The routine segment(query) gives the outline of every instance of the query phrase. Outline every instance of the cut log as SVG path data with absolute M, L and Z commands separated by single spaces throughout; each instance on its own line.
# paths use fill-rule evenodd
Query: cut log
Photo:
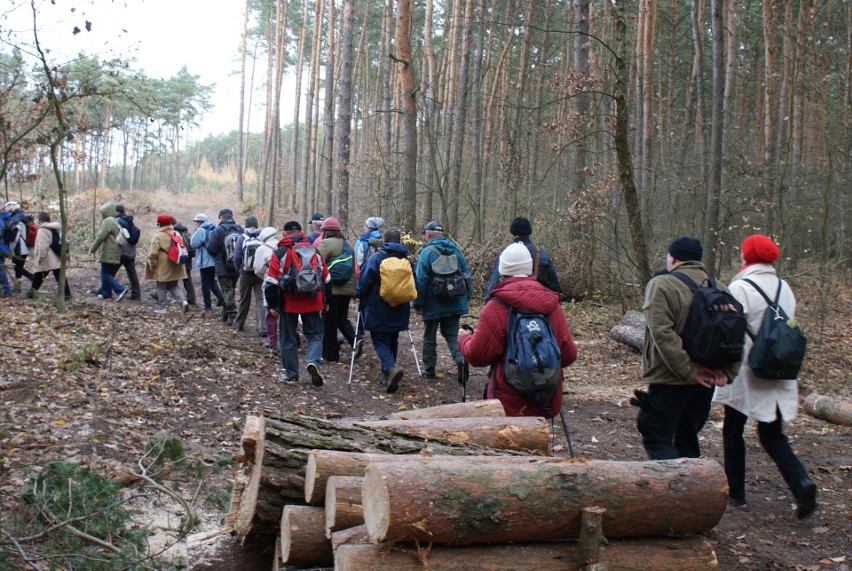
M 405 455 L 371 454 L 325 450 L 315 450 L 309 452 L 305 474 L 305 500 L 307 504 L 316 505 L 324 502 L 327 479 L 332 476 L 352 476 L 363 477 L 369 464 L 376 462 L 396 463 L 409 462 L 443 462 L 456 457 L 444 455 L 411 454 Z M 529 455 L 499 456 L 474 456 L 466 457 L 467 461 L 489 460 L 498 458 L 503 462 L 513 462 L 530 463 L 542 461 L 561 461 L 565 458 L 548 457 Z
M 823 396 L 816 393 L 812 393 L 804 399 L 803 406 L 804 410 L 812 416 L 840 425 L 852 426 L 852 403 L 835 398 Z
M 502 403 L 496 399 L 477 401 L 469 401 L 461 403 L 454 403 L 426 408 L 401 411 L 390 415 L 390 420 L 408 420 L 430 418 L 504 417 L 505 413 Z
M 332 548 L 335 553 L 340 546 L 346 545 L 369 544 L 369 536 L 367 530 L 366 525 L 360 525 L 355 527 L 350 528 L 339 531 L 333 533 L 331 538 Z
M 295 506 L 287 505 L 282 512 L 280 531 L 280 556 L 281 562 L 290 566 L 303 567 L 328 566 L 333 563 L 333 553 L 330 538 L 325 537 L 325 512 L 323 508 L 307 506 Z
M 448 441 L 439 437 L 427 438 L 382 428 L 355 425 L 352 421 L 316 419 L 295 414 L 275 414 L 268 411 L 266 418 L 248 417 L 243 437 L 244 456 L 236 474 L 230 506 L 225 523 L 233 528 L 238 540 L 243 541 L 250 535 L 277 535 L 283 505 L 299 505 L 305 503 L 304 474 L 308 452 L 313 449 L 350 451 L 359 453 L 478 455 L 496 454 L 496 451 L 467 442 Z M 521 453 L 500 449 L 500 454 L 517 455 Z
M 619 342 L 624 343 L 636 349 L 641 352 L 643 350 L 644 338 L 644 332 L 646 324 L 645 318 L 643 313 L 638 311 L 628 311 L 624 315 L 619 323 L 612 328 L 610 334 L 613 339 Z
M 420 571 L 427 569 L 446 571 L 469 571 L 474 568 L 504 571 L 580 570 L 585 565 L 576 542 L 453 547 L 434 545 L 429 549 L 406 548 L 389 544 L 342 544 L 335 553 L 335 570 L 340 571 Z M 599 561 L 608 571 L 700 571 L 718 569 L 718 563 L 712 545 L 704 538 L 692 537 L 680 539 L 615 540 L 600 548 Z
M 443 441 L 460 443 L 470 443 L 496 449 L 509 449 L 536 454 L 549 455 L 550 423 L 543 417 L 511 417 L 493 418 L 479 417 L 477 418 L 461 418 L 359 421 L 358 425 L 390 430 L 397 433 L 418 436 L 428 439 L 438 438 Z
M 364 524 L 362 505 L 362 491 L 363 477 L 345 476 L 332 476 L 327 480 L 325 499 L 325 535 L 330 538 L 333 532 L 357 526 Z
M 458 459 L 438 464 L 382 463 L 371 464 L 366 471 L 363 492 L 364 519 L 372 542 L 415 541 L 445 544 L 462 544 L 561 540 L 578 538 L 583 506 L 598 506 L 607 510 L 602 526 L 606 538 L 688 535 L 711 529 L 723 516 L 727 503 L 727 484 L 723 468 L 713 460 L 697 459 L 639 462 L 565 460 L 522 464 Z

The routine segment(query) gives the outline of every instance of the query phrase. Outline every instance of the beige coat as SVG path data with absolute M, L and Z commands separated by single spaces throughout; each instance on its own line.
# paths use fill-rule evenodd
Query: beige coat
M 181 264 L 177 264 L 168 259 L 168 252 L 172 242 L 171 235 L 174 233 L 173 226 L 163 226 L 156 232 L 152 238 L 150 249 L 146 264 L 145 274 L 144 279 L 153 279 L 159 282 L 168 282 L 186 279 L 187 277 L 185 266 Z
M 60 230 L 61 226 L 59 222 L 46 222 L 39 225 L 39 227 L 34 248 L 35 268 L 35 272 L 43 272 L 55 270 L 60 268 L 60 258 L 51 250 L 50 245 L 52 242 L 52 230 Z

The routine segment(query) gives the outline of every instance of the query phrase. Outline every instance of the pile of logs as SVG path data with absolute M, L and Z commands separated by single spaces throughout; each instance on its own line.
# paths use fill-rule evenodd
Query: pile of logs
M 700 534 L 713 528 L 723 516 L 728 499 L 724 470 L 713 460 L 693 459 L 653 462 L 618 462 L 549 457 L 549 423 L 540 418 L 524 417 L 506 418 L 498 401 L 480 401 L 403 413 L 387 421 L 325 420 L 283 414 L 249 418 L 243 437 L 244 454 L 226 522 L 240 540 L 262 537 L 276 544 L 275 566 L 369 570 L 444 569 L 714 569 L 717 565 L 713 548 Z

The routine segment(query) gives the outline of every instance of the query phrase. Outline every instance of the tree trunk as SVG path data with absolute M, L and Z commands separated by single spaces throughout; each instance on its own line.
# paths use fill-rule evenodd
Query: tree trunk
M 420 571 L 424 569 L 439 569 L 443 571 L 468 571 L 472 569 L 487 569 L 497 571 L 523 571 L 531 569 L 583 569 L 586 565 L 578 545 L 572 542 L 536 543 L 459 547 L 432 545 L 425 552 L 414 547 L 384 544 L 341 543 L 335 554 L 335 570 L 340 571 Z M 718 563 L 712 546 L 707 539 L 699 537 L 678 539 L 624 540 L 613 541 L 601 548 L 598 562 L 609 571 L 697 571 L 718 569 Z
M 280 558 L 281 562 L 294 567 L 323 567 L 332 565 L 334 557 L 330 538 L 326 537 L 324 532 L 325 520 L 325 509 L 317 507 L 288 505 L 283 510 L 280 525 Z
M 324 199 L 321 207 L 318 199 L 316 209 L 327 213 L 326 216 L 333 216 L 334 182 L 334 173 L 335 167 L 340 167 L 340 163 L 335 164 L 334 160 L 335 148 L 335 108 L 336 86 L 335 82 L 336 56 L 336 0 L 328 0 L 327 49 L 325 72 L 325 88 L 323 122 L 323 142 L 320 153 L 319 191 Z M 349 52 L 349 69 L 351 86 L 351 37 L 350 35 Z M 345 16 L 341 24 L 344 28 L 343 33 L 346 33 Z M 303 215 L 308 216 L 310 211 L 305 211 Z
M 464 17 L 461 24 L 462 28 L 462 34 L 458 77 L 456 77 L 456 93 L 454 99 L 454 126 L 452 146 L 452 155 L 450 163 L 450 173 L 448 190 L 451 198 L 450 223 L 451 232 L 457 235 L 459 234 L 459 219 L 460 205 L 462 201 L 461 182 L 462 161 L 463 155 L 466 129 L 468 80 L 473 20 L 474 1 L 470 0 L 465 3 Z
M 344 0 L 342 17 L 340 97 L 339 113 L 338 113 L 336 142 L 337 160 L 336 164 L 338 173 L 337 198 L 339 220 L 343 228 L 349 228 L 350 158 L 350 140 L 353 106 L 353 48 L 355 0 Z
M 318 69 L 318 65 L 320 45 L 320 33 L 322 22 L 323 0 L 317 0 L 315 9 L 309 87 L 306 99 L 305 128 L 305 136 L 302 169 L 302 175 L 299 204 L 296 211 L 302 214 L 302 218 L 307 218 L 309 206 L 309 186 L 311 182 L 310 171 L 313 158 L 311 149 L 313 122 L 313 107 L 315 99 L 315 80 Z
M 763 162 L 767 192 L 766 199 L 771 201 L 775 186 L 776 139 L 775 135 L 776 115 L 778 108 L 776 100 L 777 82 L 775 75 L 775 59 L 777 48 L 775 40 L 776 29 L 773 15 L 776 11 L 776 0 L 762 0 L 764 56 L 764 75 L 763 124 L 764 139 Z M 775 221 L 772 215 L 773 209 L 769 209 L 768 229 L 770 234 L 776 233 Z
M 364 524 L 362 504 L 362 491 L 363 477 L 343 476 L 332 476 L 327 480 L 325 498 L 325 532 L 327 537 L 331 538 L 334 532 Z
M 411 20 L 411 0 L 398 0 L 397 7 L 396 45 L 397 54 L 395 58 L 400 81 L 400 93 L 403 118 L 401 127 L 402 187 L 402 203 L 401 230 L 412 233 L 416 225 L 417 146 L 417 113 L 416 90 L 410 40 Z
M 586 91 L 587 87 L 583 86 L 578 92 L 574 100 L 574 109 L 575 117 L 579 124 L 578 141 L 575 148 L 572 189 L 577 197 L 581 196 L 585 191 L 586 184 L 587 148 L 586 134 L 588 130 L 588 118 L 590 103 L 590 96 Z M 573 5 L 574 26 L 577 31 L 573 38 L 573 70 L 580 81 L 589 81 L 589 56 L 590 52 L 589 23 L 589 7 L 591 0 L 574 0 Z
M 805 398 L 802 407 L 809 415 L 840 425 L 852 426 L 852 403 L 835 398 L 820 395 L 816 393 L 812 393 Z
M 644 331 L 646 323 L 645 318 L 643 313 L 638 311 L 627 311 L 622 318 L 619 324 L 615 325 L 610 332 L 610 336 L 615 340 L 633 347 L 641 352 L 644 344 Z
M 241 541 L 250 535 L 269 535 L 275 533 L 284 504 L 302 504 L 305 500 L 305 470 L 310 450 L 325 450 L 396 454 L 418 454 L 423 453 L 459 455 L 488 454 L 490 449 L 467 442 L 460 442 L 436 436 L 428 438 L 400 433 L 396 430 L 358 425 L 350 421 L 335 421 L 310 418 L 294 414 L 275 415 L 268 412 L 271 416 L 266 418 L 248 417 L 242 441 L 244 451 L 235 478 L 229 510 L 225 518 L 226 525 L 232 526 Z M 501 449 L 501 454 L 515 455 L 513 451 Z
M 588 461 L 571 460 L 538 462 L 528 464 L 502 463 L 498 460 L 470 462 L 463 459 L 431 464 L 371 464 L 366 470 L 363 491 L 364 517 L 371 541 L 417 541 L 458 545 L 483 543 L 562 540 L 579 537 L 581 509 L 586 506 L 598 506 L 608 511 L 602 528 L 607 538 L 668 536 L 700 533 L 713 528 L 724 514 L 727 504 L 727 485 L 724 469 L 714 460 L 694 459 L 642 462 Z
M 401 411 L 390 415 L 390 420 L 405 420 L 435 418 L 491 417 L 500 417 L 505 415 L 502 403 L 496 399 L 476 401 L 470 401 L 417 409 Z
M 643 86 L 642 117 L 642 182 L 641 187 L 646 196 L 650 197 L 653 177 L 652 173 L 654 157 L 653 152 L 654 138 L 653 111 L 652 107 L 653 99 L 653 78 L 657 13 L 658 11 L 657 0 L 645 0 L 645 13 L 644 38 L 642 39 L 644 46 L 642 53 L 643 60 L 641 81 Z
M 298 186 L 299 178 L 299 157 L 300 121 L 301 93 L 304 64 L 304 51 L 308 29 L 309 2 L 303 2 L 301 17 L 301 23 L 302 27 L 300 35 L 298 51 L 296 63 L 296 77 L 294 93 L 293 126 L 291 138 L 291 154 L 290 158 L 291 170 L 291 182 L 293 189 L 291 197 L 295 195 L 295 190 Z M 291 200 L 290 209 L 292 210 L 295 201 Z
M 249 0 L 245 0 L 241 50 L 240 85 L 240 94 L 237 151 L 237 179 L 236 198 L 238 203 L 242 205 L 244 198 L 243 177 L 244 147 L 243 149 L 245 127 L 244 123 L 245 103 L 246 65 L 248 34 L 249 11 L 250 9 Z
M 483 215 L 482 206 L 483 202 L 482 165 L 483 137 L 482 129 L 483 119 L 482 115 L 484 90 L 483 75 L 483 65 L 485 32 L 485 23 L 487 19 L 485 0 L 480 0 L 478 25 L 476 27 L 476 39 L 472 55 L 474 59 L 471 74 L 473 81 L 470 93 L 471 117 L 471 133 L 472 149 L 470 171 L 470 186 L 471 202 L 474 208 L 473 239 L 480 243 L 483 239 L 484 226 L 481 220 Z
M 710 178 L 706 204 L 706 214 L 703 240 L 705 266 L 712 275 L 718 274 L 717 256 L 719 244 L 719 224 L 721 204 L 724 121 L 723 106 L 725 72 L 723 22 L 723 8 L 721 0 L 711 0 L 713 42 L 712 47 L 712 64 L 713 70 L 710 159 Z

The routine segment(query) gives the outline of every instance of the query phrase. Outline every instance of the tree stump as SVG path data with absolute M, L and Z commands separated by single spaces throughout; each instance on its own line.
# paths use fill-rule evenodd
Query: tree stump
M 803 409 L 811 416 L 841 425 L 852 426 L 852 403 L 851 403 L 834 398 L 820 395 L 816 393 L 812 393 L 804 399 L 803 405 Z

